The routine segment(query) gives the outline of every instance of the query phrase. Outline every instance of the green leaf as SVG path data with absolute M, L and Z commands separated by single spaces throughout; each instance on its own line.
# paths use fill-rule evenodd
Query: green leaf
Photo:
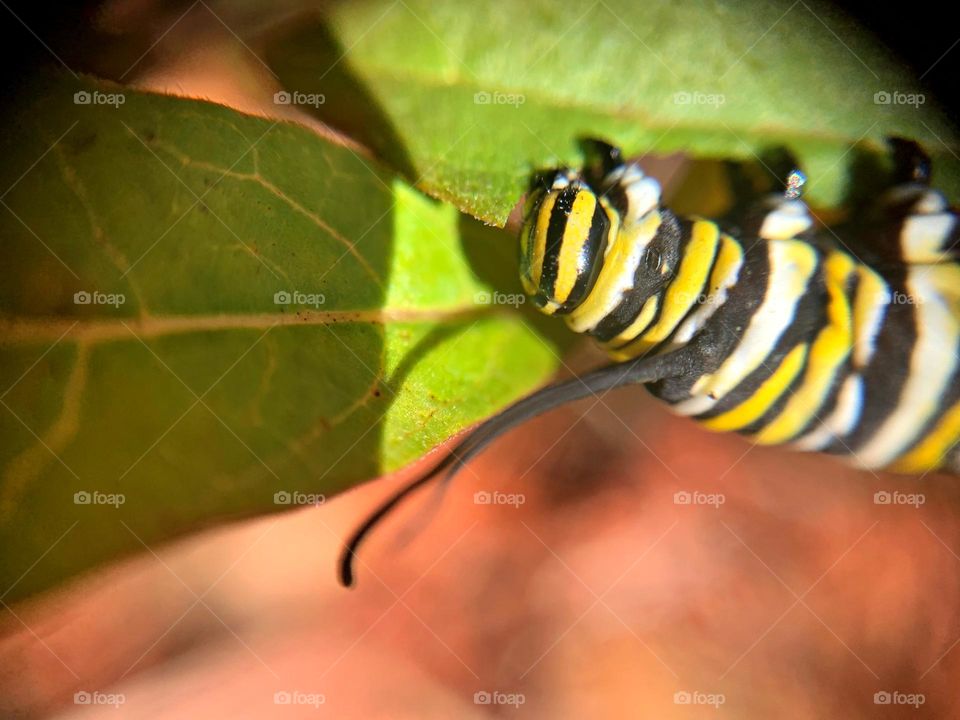
M 470 3 L 376 0 L 337 4 L 326 21 L 298 25 L 271 43 L 270 63 L 290 88 L 326 96 L 318 114 L 362 139 L 429 192 L 486 221 L 502 225 L 524 189 L 531 169 L 578 161 L 575 139 L 583 135 L 602 136 L 620 144 L 631 154 L 685 152 L 700 158 L 753 159 L 768 149 L 786 148 L 796 156 L 811 177 L 806 196 L 815 204 L 836 205 L 847 190 L 852 148 L 882 152 L 885 135 L 900 135 L 922 142 L 934 157 L 935 180 L 954 196 L 960 187 L 957 135 L 929 96 L 911 99 L 918 86 L 878 43 L 838 11 L 815 3 L 707 2 L 700 0 L 608 0 L 570 6 L 549 0 L 482 0 Z
M 411 462 L 432 446 L 542 383 L 556 367 L 555 349 L 519 312 L 476 302 L 478 293 L 516 292 L 514 238 L 462 217 L 453 207 L 425 198 L 374 162 L 296 125 L 250 117 L 214 104 L 141 93 L 60 76 L 28 83 L 3 126 L 0 216 L 5 268 L 0 298 L 0 592 L 5 603 L 46 588 L 90 566 L 220 520 L 290 508 L 275 502 L 275 493 L 331 494 Z M 498 274 L 471 267 L 476 252 L 498 260 Z

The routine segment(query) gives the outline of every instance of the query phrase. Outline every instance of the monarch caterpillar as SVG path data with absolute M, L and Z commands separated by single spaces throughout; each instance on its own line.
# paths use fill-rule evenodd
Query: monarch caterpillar
M 766 199 L 744 222 L 735 237 L 710 219 L 680 218 L 661 205 L 659 184 L 621 156 L 620 150 L 600 140 L 584 140 L 586 162 L 581 172 L 563 168 L 535 175 L 525 201 L 520 238 L 520 273 L 523 286 L 541 312 L 562 317 L 573 331 L 593 336 L 616 362 L 583 376 L 542 389 L 487 420 L 460 442 L 432 471 L 399 491 L 354 532 L 341 559 L 340 579 L 347 587 L 353 583 L 352 559 L 359 544 L 377 522 L 412 491 L 447 470 L 446 480 L 502 433 L 556 406 L 623 385 L 642 384 L 676 411 L 714 430 L 739 432 L 762 444 L 788 444 L 797 449 L 841 455 L 858 466 L 917 473 L 941 467 L 960 473 L 960 222 L 942 194 L 930 187 L 930 160 L 915 143 L 893 138 L 894 182 L 874 200 L 858 233 L 846 243 L 817 229 L 800 195 L 805 177 L 797 170 L 788 175 L 786 192 Z

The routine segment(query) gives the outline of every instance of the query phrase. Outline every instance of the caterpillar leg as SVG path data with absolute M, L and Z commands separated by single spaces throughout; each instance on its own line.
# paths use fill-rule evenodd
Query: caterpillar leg
M 685 362 L 678 352 L 658 357 L 608 365 L 579 377 L 545 388 L 523 399 L 484 422 L 460 442 L 429 472 L 401 489 L 387 500 L 358 527 L 346 542 L 339 566 L 339 581 L 346 587 L 353 586 L 355 577 L 353 562 L 358 548 L 378 523 L 414 491 L 444 474 L 443 482 L 449 482 L 466 463 L 485 449 L 497 438 L 511 429 L 535 417 L 573 401 L 623 386 L 648 383 L 663 379 L 677 371 Z

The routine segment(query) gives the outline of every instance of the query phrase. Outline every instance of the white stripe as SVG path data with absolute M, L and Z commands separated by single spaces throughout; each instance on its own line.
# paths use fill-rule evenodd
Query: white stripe
M 696 415 L 710 409 L 745 378 L 763 363 L 794 319 L 797 303 L 807 289 L 808 281 L 816 266 L 816 252 L 808 245 L 800 241 L 767 241 L 770 272 L 764 300 L 754 313 L 737 346 L 713 375 L 703 375 L 693 387 L 691 398 L 674 406 L 675 411 L 684 415 Z M 803 258 L 797 262 L 799 252 Z
M 726 276 L 722 278 L 716 291 L 710 294 L 697 310 L 695 311 L 681 324 L 667 350 L 671 350 L 686 344 L 706 324 L 709 319 L 725 302 L 728 296 L 728 289 L 734 285 L 738 277 L 744 260 L 741 254 L 740 260 L 730 270 Z M 722 249 L 722 244 L 718 251 Z
M 625 191 L 628 201 L 627 213 L 623 223 L 628 226 L 637 222 L 650 211 L 659 206 L 661 194 L 661 188 L 658 182 L 652 178 L 644 177 L 626 186 Z
M 915 214 L 929 214 L 941 212 L 948 209 L 948 204 L 944 195 L 939 191 L 927 189 L 916 202 L 912 210 Z
M 693 395 L 688 399 L 673 405 L 671 409 L 676 413 L 681 415 L 690 416 L 698 415 L 709 410 L 716 404 L 717 400 L 705 395 Z
M 906 219 L 901 230 L 900 241 L 903 258 L 908 262 L 915 263 L 935 263 L 941 261 L 945 242 L 949 237 L 956 223 L 956 218 L 951 212 L 925 215 L 915 215 Z
M 867 441 L 855 450 L 856 462 L 864 467 L 877 468 L 888 465 L 915 441 L 923 428 L 938 408 L 957 364 L 957 345 L 960 338 L 960 321 L 942 293 L 935 274 L 938 266 L 909 268 L 906 287 L 917 302 L 913 307 L 917 331 L 917 335 L 910 361 L 909 373 L 901 390 L 897 405 Z
M 863 407 L 863 379 L 858 373 L 846 378 L 838 393 L 837 404 L 832 413 L 813 430 L 791 444 L 796 449 L 806 451 L 820 450 L 832 441 L 836 437 L 842 437 L 847 435 L 852 431 L 860 417 Z
M 623 218 L 623 225 L 627 227 L 639 221 L 651 211 L 659 206 L 661 198 L 661 186 L 655 179 L 645 176 L 639 166 L 635 164 L 621 166 L 610 172 L 603 180 L 603 185 L 608 188 L 615 185 L 621 186 L 625 194 L 627 203 L 626 213 Z
M 812 219 L 805 204 L 798 200 L 783 200 L 775 209 L 766 215 L 758 233 L 760 237 L 769 240 L 788 240 L 808 229 L 812 224 Z
M 607 274 L 616 272 L 609 251 L 606 257 L 607 261 L 601 268 L 600 275 L 587 297 L 572 314 L 565 316 L 566 323 L 574 332 L 584 333 L 594 329 L 599 323 L 619 305 L 625 293 L 633 289 L 637 269 L 647 248 L 659 229 L 660 223 L 650 232 L 643 234 L 637 231 L 643 228 L 643 224 L 639 223 L 630 231 L 624 228 L 617 233 L 609 248 L 616 247 L 618 254 L 624 244 L 629 250 L 626 260 L 620 264 L 619 273 L 613 276 L 608 284 Z M 608 291 L 601 296 L 600 293 L 609 286 Z

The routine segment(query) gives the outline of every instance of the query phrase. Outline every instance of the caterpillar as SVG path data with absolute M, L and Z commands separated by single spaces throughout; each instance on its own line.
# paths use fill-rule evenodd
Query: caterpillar
M 359 544 L 380 519 L 416 488 L 445 472 L 445 481 L 499 435 L 533 417 L 565 403 L 625 385 L 641 384 L 673 409 L 712 430 L 738 432 L 758 443 L 837 455 L 862 468 L 918 473 L 940 468 L 960 473 L 960 222 L 942 193 L 930 187 L 930 160 L 916 143 L 891 137 L 895 170 L 888 188 L 877 194 L 857 233 L 844 240 L 818 227 L 801 196 L 805 177 L 798 169 L 788 175 L 785 192 L 764 198 L 745 218 L 737 232 L 727 232 L 718 222 L 696 217 L 680 218 L 661 204 L 661 186 L 634 162 L 625 162 L 619 149 L 601 140 L 583 140 L 586 163 L 580 171 L 564 168 L 534 174 L 525 202 L 519 239 L 520 281 L 540 312 L 563 318 L 570 329 L 600 342 L 614 363 L 534 393 L 476 427 L 432 470 L 387 500 L 349 539 L 340 563 L 341 583 L 353 584 L 352 560 Z

